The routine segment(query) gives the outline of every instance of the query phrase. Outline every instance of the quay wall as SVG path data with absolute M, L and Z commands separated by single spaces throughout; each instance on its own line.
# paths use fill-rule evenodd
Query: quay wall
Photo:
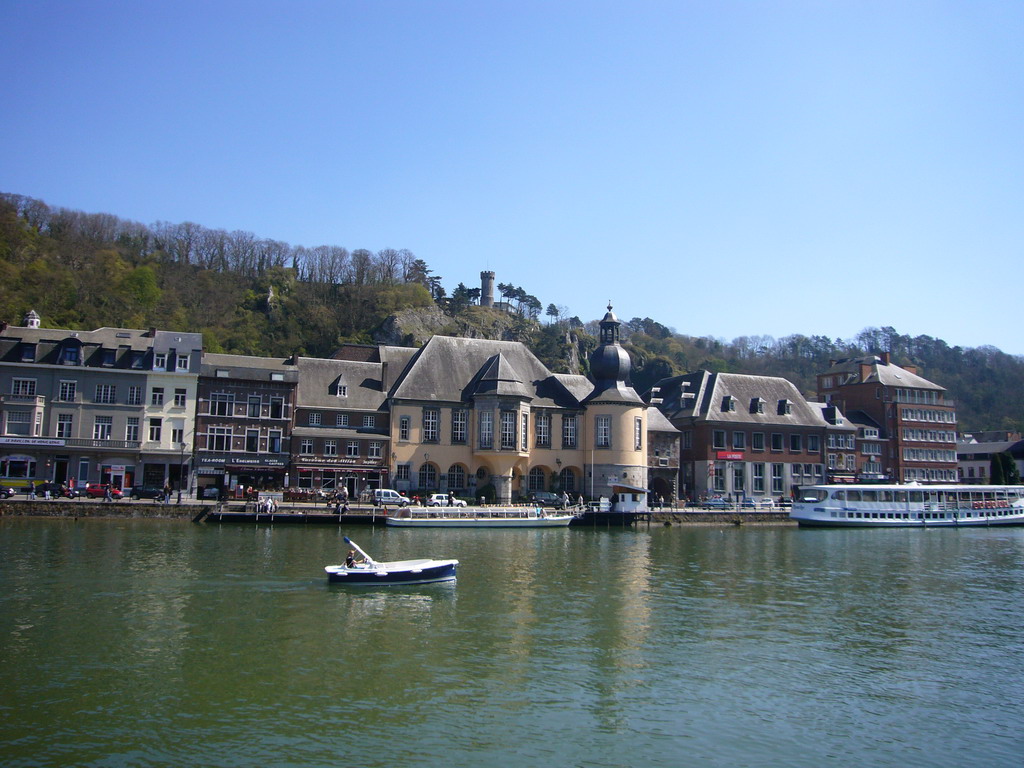
M 98 501 L 61 499 L 63 500 L 36 500 L 0 501 L 0 517 L 133 518 L 193 519 L 201 510 L 210 508 L 200 504 L 158 504 L 150 502 Z

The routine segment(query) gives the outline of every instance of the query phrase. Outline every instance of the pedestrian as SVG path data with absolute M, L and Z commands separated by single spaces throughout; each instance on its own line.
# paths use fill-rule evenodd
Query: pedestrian
M 112 501 L 112 496 L 109 483 L 104 486 L 104 502 Z
M 36 499 L 36 487 L 34 481 L 29 483 L 29 497 L 32 501 Z

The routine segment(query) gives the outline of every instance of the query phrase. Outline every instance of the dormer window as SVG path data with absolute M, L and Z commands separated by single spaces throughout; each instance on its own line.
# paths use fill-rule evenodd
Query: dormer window
M 176 370 L 181 371 L 188 371 L 189 365 L 189 354 L 178 354 L 176 357 Z
M 21 362 L 35 362 L 36 347 L 35 344 L 23 344 L 21 351 Z
M 792 411 L 792 402 L 787 399 L 782 399 L 778 401 L 778 415 L 790 415 Z
M 155 353 L 154 355 L 153 370 L 166 370 L 166 359 L 167 357 L 165 353 Z
M 76 345 L 72 346 L 65 346 L 62 352 L 61 361 L 63 364 L 74 365 L 80 364 L 80 348 Z
M 736 398 L 726 394 L 722 401 L 722 412 L 736 412 Z
M 750 413 L 763 414 L 764 412 L 765 401 L 761 398 L 757 397 L 752 399 L 750 405 Z
M 115 361 L 115 349 L 103 349 L 101 355 L 101 364 L 104 366 L 113 366 Z
M 338 383 L 336 390 L 336 393 L 339 398 L 343 398 L 347 397 L 347 385 Z

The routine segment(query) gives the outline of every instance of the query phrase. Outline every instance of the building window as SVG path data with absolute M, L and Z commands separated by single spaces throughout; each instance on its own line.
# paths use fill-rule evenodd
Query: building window
M 595 421 L 595 425 L 596 447 L 601 448 L 611 448 L 611 417 L 608 415 L 597 415 Z
M 500 417 L 501 421 L 500 444 L 501 449 L 506 450 L 514 450 L 516 447 L 516 412 L 502 410 Z
M 341 427 L 349 427 L 349 415 L 346 413 L 337 413 L 336 415 L 335 422 L 336 426 Z
M 718 493 L 725 493 L 725 466 L 714 462 L 712 473 L 712 490 Z
M 771 467 L 772 481 L 772 493 L 782 493 L 784 489 L 784 464 L 772 464 Z
M 314 411 L 308 413 L 308 426 L 320 426 L 322 423 L 322 415 L 319 411 Z
M 451 437 L 452 443 L 465 443 L 467 439 L 467 411 L 464 409 L 454 409 L 452 412 L 452 435 Z
M 568 467 L 564 467 L 559 474 L 562 488 L 567 493 L 574 493 L 576 490 L 576 477 L 574 472 Z
M 807 451 L 813 453 L 820 453 L 820 436 L 816 435 L 807 435 Z
M 284 402 L 283 398 L 277 397 L 271 397 L 270 401 L 269 418 L 276 419 L 282 418 L 284 414 Z
M 714 430 L 712 436 L 712 448 L 725 450 L 726 446 L 726 432 L 723 430 Z
M 279 430 L 270 430 L 268 437 L 268 451 L 272 453 L 280 453 L 282 446 L 282 432 Z
M 771 433 L 771 450 L 781 452 L 784 448 L 784 436 L 780 433 Z
M 551 444 L 551 415 L 548 413 L 540 413 L 536 415 L 535 423 L 536 441 L 536 446 L 540 448 L 548 448 Z M 543 490 L 531 488 L 530 490 Z
M 250 418 L 260 418 L 261 412 L 262 400 L 260 396 L 249 396 L 247 403 L 247 416 Z
M 174 392 L 174 406 L 181 408 L 185 407 L 187 402 L 187 391 L 183 388 L 176 388 Z
M 333 457 L 338 455 L 338 447 L 337 440 L 333 439 L 327 439 L 324 443 L 324 456 L 328 456 Z
M 373 441 L 368 444 L 368 457 L 371 459 L 380 459 L 382 456 L 382 443 L 378 441 Z
M 577 419 L 576 415 L 563 415 L 562 422 L 563 427 L 562 432 L 562 445 L 563 449 L 573 448 L 577 448 Z
M 425 463 L 420 466 L 418 488 L 429 490 L 436 489 L 437 485 L 437 475 L 435 467 L 429 463 Z
M 154 356 L 153 370 L 164 370 L 166 367 L 166 354 L 162 353 L 155 353 Z
M 460 465 L 454 463 L 449 469 L 447 475 L 447 485 L 450 490 L 465 489 L 466 485 L 465 469 Z
M 180 446 L 184 441 L 184 429 L 180 427 L 172 428 L 172 444 L 176 446 Z
M 755 493 L 763 494 L 765 490 L 765 464 L 761 463 L 752 463 L 752 492 Z
M 422 416 L 423 420 L 423 442 L 437 443 L 439 439 L 439 410 L 435 408 L 424 408 Z
M 151 418 L 149 421 L 149 431 L 148 440 L 152 442 L 158 442 L 161 440 L 162 430 L 162 418 Z
M 259 451 L 259 430 L 254 429 L 246 430 L 245 447 L 245 452 L 255 453 Z
M 58 414 L 56 438 L 69 438 L 73 437 L 73 414 Z
M 306 438 L 301 440 L 300 445 L 300 455 L 312 455 L 314 451 L 313 450 L 313 439 Z
M 782 399 L 778 401 L 778 415 L 790 415 L 792 411 L 792 403 L 787 399 Z
M 68 346 L 63 349 L 61 358 L 61 362 L 65 364 L 75 365 L 79 364 L 80 358 L 80 349 L 76 346 Z
M 734 450 L 744 450 L 746 447 L 746 433 L 741 431 L 734 431 L 732 434 L 732 446 Z
M 151 392 L 151 406 L 163 406 L 164 402 L 164 389 L 161 387 L 154 387 Z
M 59 386 L 59 395 L 58 400 L 66 402 L 74 402 L 77 395 L 77 382 L 73 381 L 61 380 Z
M 375 415 L 363 415 L 363 428 L 366 428 L 370 429 L 375 428 L 376 423 L 375 419 Z
M 399 439 L 403 441 L 408 441 L 410 434 L 410 418 L 407 416 L 401 416 L 399 422 Z
M 214 393 L 210 395 L 209 408 L 209 415 L 220 416 L 232 416 L 234 398 L 233 394 L 227 393 Z
M 29 436 L 31 432 L 31 414 L 27 411 L 8 411 L 6 414 L 6 428 L 5 433 L 9 435 L 20 435 Z
M 533 467 L 529 472 L 527 476 L 527 487 L 529 491 L 541 491 L 545 490 L 546 478 L 546 474 L 543 468 L 539 467 Z
M 682 432 L 681 440 L 682 444 L 681 446 L 682 450 L 688 450 L 692 449 L 693 445 L 693 432 L 689 430 Z
M 95 392 L 95 402 L 103 404 L 111 404 L 115 402 L 116 398 L 116 386 L 108 384 L 97 384 Z
M 207 437 L 207 446 L 208 450 L 221 451 L 231 451 L 231 445 L 232 431 L 230 427 L 211 427 Z
M 337 397 L 342 398 L 347 397 L 347 393 L 348 389 L 346 384 L 337 384 Z
M 93 440 L 110 440 L 112 432 L 112 416 L 96 416 L 94 421 Z
M 765 445 L 764 433 L 756 432 L 752 434 L 751 448 L 755 451 L 764 451 Z
M 346 448 L 346 456 L 349 458 L 358 458 L 360 454 L 360 445 L 359 441 L 348 441 Z
M 126 441 L 139 441 L 140 437 L 140 419 L 137 417 L 127 417 L 126 424 L 126 430 L 125 437 Z
M 733 464 L 733 491 L 737 493 L 741 493 L 745 491 L 745 481 L 744 464 L 741 462 L 737 462 Z
M 493 446 L 493 411 L 484 411 L 480 413 L 479 424 L 479 437 L 481 449 L 491 449 Z
M 634 422 L 634 450 L 642 450 L 643 446 L 643 421 L 641 417 L 635 417 Z
M 521 437 L 520 442 L 521 450 L 527 451 L 529 447 L 529 416 L 526 412 L 521 415 Z
M 187 371 L 189 367 L 189 355 L 185 354 L 178 354 L 176 360 L 176 371 Z
M 802 436 L 799 434 L 791 434 L 789 437 L 789 450 L 793 453 L 798 453 L 802 451 Z

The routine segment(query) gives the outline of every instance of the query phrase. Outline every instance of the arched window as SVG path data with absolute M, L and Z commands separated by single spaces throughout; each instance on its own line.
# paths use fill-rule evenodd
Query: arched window
M 576 476 L 572 469 L 567 467 L 562 469 L 560 474 L 561 488 L 568 493 L 574 493 L 577 489 Z
M 449 469 L 447 475 L 447 485 L 449 490 L 464 490 L 466 486 L 466 477 L 464 468 L 460 465 L 454 463 Z
M 425 463 L 420 466 L 418 477 L 418 488 L 424 490 L 432 490 L 437 488 L 437 473 L 433 464 Z
M 534 467 L 529 471 L 527 481 L 528 487 L 528 491 L 541 491 L 545 490 L 545 485 L 546 473 L 542 467 Z

